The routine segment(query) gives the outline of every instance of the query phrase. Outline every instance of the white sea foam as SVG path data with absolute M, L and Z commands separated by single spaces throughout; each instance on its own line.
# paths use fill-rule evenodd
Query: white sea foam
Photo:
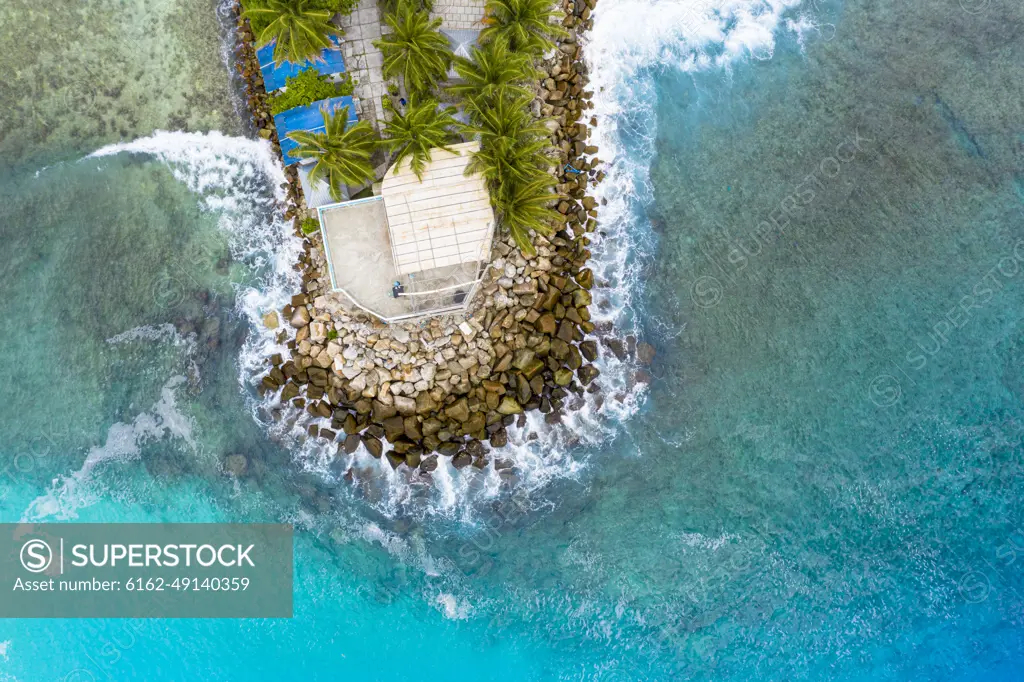
M 595 192 L 601 206 L 601 234 L 595 235 L 591 265 L 595 273 L 593 316 L 595 323 L 611 322 L 619 334 L 635 333 L 640 312 L 635 309 L 641 263 L 653 255 L 653 242 L 642 211 L 653 198 L 647 175 L 654 154 L 656 93 L 646 68 L 662 66 L 688 71 L 726 67 L 742 58 L 767 58 L 773 51 L 776 32 L 785 27 L 783 14 L 800 0 L 728 0 L 698 1 L 602 0 L 595 15 L 595 26 L 586 47 L 599 122 L 592 141 L 599 145 L 608 176 Z M 305 437 L 311 418 L 304 413 L 279 423 L 264 420 L 274 439 L 295 443 L 296 462 L 325 477 L 337 477 L 347 471 L 366 501 L 384 515 L 414 514 L 473 522 L 481 506 L 515 490 L 544 505 L 542 490 L 553 480 L 578 477 L 588 464 L 588 454 L 613 439 L 621 423 L 635 414 L 644 399 L 646 384 L 634 380 L 634 367 L 605 352 L 596 363 L 601 371 L 599 394 L 588 394 L 585 400 L 570 399 L 560 425 L 548 425 L 543 414 L 529 413 L 525 427 L 509 429 L 509 446 L 488 456 L 493 461 L 483 470 L 456 470 L 442 457 L 428 484 L 404 467 L 393 470 L 385 459 L 373 459 L 362 446 L 352 455 L 337 454 L 335 447 Z M 494 467 L 494 458 L 514 460 L 516 477 L 506 482 Z M 787 27 L 794 32 L 807 32 L 813 26 L 804 20 Z M 621 136 L 630 133 L 629 145 Z
M 262 325 L 262 316 L 285 305 L 299 288 L 300 278 L 292 267 L 301 253 L 301 240 L 294 237 L 290 223 L 280 216 L 286 195 L 281 186 L 285 181 L 283 170 L 268 142 L 224 135 L 215 131 L 207 134 L 158 131 L 151 136 L 130 142 L 110 145 L 95 152 L 87 158 L 98 158 L 121 154 L 149 156 L 167 165 L 174 177 L 201 197 L 203 208 L 218 215 L 218 227 L 228 234 L 233 258 L 252 267 L 260 279 L 257 286 L 240 288 L 236 293 L 237 311 L 249 321 L 252 332 L 240 355 L 240 379 L 244 385 L 251 385 L 255 376 L 265 368 L 266 357 L 286 349 L 274 340 L 274 334 Z
M 815 26 L 808 18 L 790 16 L 801 0 L 602 0 L 594 12 L 594 27 L 586 39 L 585 50 L 598 125 L 592 129 L 591 143 L 599 147 L 607 177 L 594 190 L 600 207 L 600 229 L 591 248 L 596 279 L 593 312 L 596 321 L 610 320 L 623 333 L 636 332 L 643 313 L 637 303 L 642 284 L 641 268 L 655 256 L 656 240 L 646 213 L 655 200 L 648 173 L 656 153 L 657 121 L 655 75 L 664 69 L 685 73 L 712 70 L 727 70 L 743 59 L 764 59 L 772 56 L 778 31 L 787 30 L 803 35 Z M 625 418 L 634 413 L 643 399 L 644 384 L 629 382 L 630 372 L 608 352 L 599 360 L 606 399 L 600 412 L 606 417 Z M 582 413 L 580 426 L 589 430 L 588 413 Z
M 454 620 L 463 620 L 468 619 L 472 611 L 472 606 L 469 601 L 464 599 L 460 600 L 455 595 L 448 593 L 441 593 L 435 599 L 435 603 L 447 619 Z
M 97 502 L 104 491 L 95 487 L 94 475 L 100 467 L 114 462 L 135 460 L 141 456 L 143 445 L 162 439 L 179 439 L 191 450 L 196 451 L 192 420 L 177 409 L 176 391 L 186 381 L 184 376 L 174 376 L 163 385 L 160 398 L 150 409 L 137 415 L 130 423 L 118 422 L 109 427 L 104 444 L 91 448 L 80 468 L 71 474 L 58 477 L 47 492 L 34 500 L 23 514 L 22 521 L 39 521 L 45 519 L 65 520 L 77 518 L 78 510 Z
M 177 329 L 171 323 L 156 325 L 145 325 L 133 328 L 106 339 L 106 343 L 114 345 L 136 342 L 166 342 L 178 347 L 191 347 L 194 343 L 194 339 L 187 338 L 178 333 Z
M 674 2 L 643 0 L 601 0 L 586 48 L 599 123 L 591 141 L 599 145 L 608 177 L 595 191 L 601 206 L 601 234 L 595 235 L 591 264 L 595 274 L 593 318 L 596 323 L 612 322 L 620 334 L 635 332 L 639 313 L 635 308 L 640 264 L 654 252 L 650 231 L 644 224 L 643 209 L 653 196 L 646 177 L 654 151 L 654 90 L 646 68 L 662 65 L 687 70 L 722 68 L 741 58 L 770 56 L 784 13 L 799 0 L 687 0 Z M 599 361 L 601 392 L 579 400 L 571 396 L 561 424 L 550 426 L 539 412 L 528 415 L 525 427 L 510 429 L 507 449 L 490 454 L 491 463 L 483 470 L 455 470 L 443 457 L 429 484 L 403 467 L 395 472 L 384 459 L 376 460 L 361 446 L 353 455 L 337 455 L 336 446 L 306 438 L 309 415 L 284 405 L 285 420 L 274 421 L 269 412 L 283 410 L 270 399 L 253 402 L 253 414 L 274 439 L 291 448 L 297 465 L 332 479 L 347 471 L 368 503 L 387 516 L 411 513 L 473 522 L 478 507 L 514 489 L 533 496 L 555 479 L 578 477 L 587 465 L 587 454 L 614 438 L 620 423 L 635 414 L 645 397 L 645 383 L 633 381 L 633 367 L 604 352 Z M 237 292 L 238 311 L 249 320 L 252 331 L 240 357 L 240 381 L 250 387 L 264 368 L 267 355 L 285 350 L 262 324 L 262 315 L 283 306 L 298 288 L 298 276 L 292 268 L 302 247 L 276 209 L 283 200 L 283 173 L 267 142 L 210 134 L 159 132 L 149 137 L 100 149 L 91 158 L 123 154 L 148 155 L 166 164 L 177 179 L 201 196 L 205 209 L 219 213 L 221 227 L 229 234 L 234 257 L 258 268 L 263 279 L 258 286 Z M 494 467 L 495 456 L 516 462 L 515 478 L 507 482 Z M 788 27 L 801 34 L 812 27 L 804 21 Z M 621 135 L 630 132 L 628 147 Z
M 681 544 L 690 548 L 714 551 L 719 549 L 729 543 L 740 538 L 736 535 L 727 533 L 716 537 L 709 537 L 699 533 L 688 533 L 684 532 L 671 536 L 675 539 L 678 539 Z
M 11 640 L 7 640 L 0 643 L 0 657 L 1 655 L 6 662 L 8 659 L 8 654 L 11 644 Z
M 161 131 L 134 141 L 106 146 L 89 155 L 83 162 L 119 155 L 147 156 L 165 165 L 174 177 L 199 196 L 202 208 L 218 217 L 218 227 L 226 233 L 233 258 L 250 266 L 259 277 L 259 287 L 242 288 L 236 292 L 239 313 L 248 318 L 254 331 L 239 361 L 246 384 L 263 366 L 267 355 L 280 349 L 259 321 L 265 312 L 282 307 L 299 284 L 298 276 L 291 268 L 301 251 L 301 242 L 292 235 L 290 225 L 282 219 L 280 208 L 284 201 L 283 172 L 267 141 L 232 137 L 214 131 L 207 134 Z M 57 479 L 46 494 L 35 500 L 25 513 L 25 519 L 54 518 L 74 518 L 78 510 L 95 502 L 103 492 L 94 487 L 94 472 L 105 463 L 138 459 L 145 443 L 164 438 L 182 439 L 184 446 L 196 451 L 192 421 L 177 409 L 174 393 L 186 378 L 175 375 L 162 387 L 161 398 L 151 409 L 138 415 L 132 422 L 111 425 L 104 445 L 91 449 L 79 471 Z M 161 342 L 187 346 L 189 357 L 194 349 L 194 337 L 182 337 L 171 324 L 137 327 L 108 338 L 107 343 Z

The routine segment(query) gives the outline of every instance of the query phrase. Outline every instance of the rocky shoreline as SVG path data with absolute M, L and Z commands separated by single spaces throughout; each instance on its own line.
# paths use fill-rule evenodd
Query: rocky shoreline
M 539 66 L 546 77 L 537 85 L 533 114 L 544 119 L 559 155 L 557 192 L 565 197 L 556 206 L 565 223 L 552 237 L 536 236 L 536 257 L 527 260 L 508 236 L 495 238 L 490 268 L 465 315 L 437 317 L 414 323 L 384 324 L 350 305 L 342 294 L 331 293 L 319 231 L 305 236 L 299 226 L 306 212 L 295 169 L 286 168 L 288 205 L 284 217 L 294 220 L 296 235 L 303 239 L 304 253 L 296 267 L 303 273 L 303 288 L 282 311 L 268 313 L 263 321 L 289 349 L 291 357 L 275 354 L 258 388 L 262 395 L 276 395 L 282 417 L 290 404 L 310 414 L 309 436 L 338 443 L 339 452 L 354 453 L 361 443 L 374 458 L 385 457 L 394 469 L 402 465 L 428 473 L 438 467 L 438 456 L 448 457 L 455 468 L 488 466 L 488 446 L 499 449 L 508 443 L 507 427 L 525 424 L 525 411 L 540 410 L 548 423 L 558 423 L 564 411 L 582 403 L 584 393 L 598 391 L 598 332 L 590 314 L 594 273 L 588 268 L 590 236 L 597 228 L 597 201 L 587 191 L 603 178 L 596 147 L 587 143 L 596 118 L 584 115 L 593 106 L 579 38 L 593 25 L 590 17 L 597 0 L 562 0 L 566 37 L 561 39 L 553 56 Z M 260 135 L 280 150 L 247 22 L 238 19 L 238 69 L 246 85 L 246 98 Z M 654 350 L 631 339 L 603 338 L 603 345 L 621 360 L 631 354 L 648 357 Z M 515 462 L 497 456 L 493 465 L 503 473 L 514 468 Z

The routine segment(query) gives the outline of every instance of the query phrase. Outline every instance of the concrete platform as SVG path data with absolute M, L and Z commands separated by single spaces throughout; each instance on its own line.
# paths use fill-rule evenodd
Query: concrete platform
M 407 315 L 410 311 L 407 302 L 391 297 L 392 284 L 396 279 L 396 270 L 392 259 L 383 200 L 379 196 L 320 209 L 320 219 L 330 267 L 333 288 L 344 292 L 358 305 L 371 312 L 384 317 Z
M 385 320 L 408 317 L 460 307 L 471 292 L 480 263 L 465 263 L 399 276 L 394 264 L 384 203 L 381 197 L 372 197 L 342 204 L 322 207 L 319 212 L 333 288 L 347 295 L 355 305 Z M 396 299 L 392 297 L 392 284 L 400 280 L 408 294 L 444 289 L 425 296 L 406 296 Z

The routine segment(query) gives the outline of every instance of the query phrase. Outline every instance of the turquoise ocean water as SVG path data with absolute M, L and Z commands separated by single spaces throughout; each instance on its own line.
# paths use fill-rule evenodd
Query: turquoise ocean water
M 240 117 L 224 46 L 223 10 L 205 0 L 11 2 L 0 8 L 0 212 L 4 386 L 0 405 L 0 521 L 287 521 L 296 525 L 295 617 L 290 620 L 0 620 L 0 680 L 484 680 L 614 682 L 641 680 L 1017 680 L 1024 660 L 1024 479 L 1024 336 L 1024 106 L 1022 100 L 1024 8 L 1007 0 L 820 1 L 774 0 L 602 0 L 590 46 L 602 158 L 609 161 L 599 256 L 599 315 L 658 348 L 653 365 L 640 370 L 606 358 L 604 396 L 561 429 L 532 423 L 512 440 L 521 465 L 516 486 L 501 489 L 493 475 L 442 472 L 435 487 L 416 486 L 361 459 L 339 464 L 301 437 L 293 416 L 276 426 L 251 389 L 255 360 L 273 346 L 255 322 L 296 286 L 289 265 L 297 247 L 276 217 L 282 174 Z M 246 474 L 229 477 L 221 464 L 231 453 L 247 456 Z M 357 485 L 339 477 L 351 465 Z

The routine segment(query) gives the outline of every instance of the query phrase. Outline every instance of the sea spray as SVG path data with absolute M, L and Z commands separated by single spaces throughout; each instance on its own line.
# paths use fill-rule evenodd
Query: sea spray
M 139 157 L 144 164 L 151 158 L 165 165 L 174 178 L 198 196 L 200 208 L 216 217 L 218 227 L 226 236 L 232 259 L 248 267 L 250 285 L 236 285 L 236 314 L 249 321 L 251 331 L 239 359 L 241 387 L 247 390 L 264 355 L 277 344 L 260 322 L 261 314 L 281 306 L 298 283 L 291 265 L 300 247 L 286 223 L 277 219 L 283 176 L 272 155 L 268 143 L 212 133 L 157 132 L 139 140 L 102 147 L 78 163 L 85 165 L 120 155 Z M 77 472 L 57 478 L 47 493 L 33 502 L 25 512 L 25 519 L 75 518 L 78 510 L 95 502 L 108 492 L 99 488 L 97 472 L 115 462 L 139 459 L 145 445 L 161 440 L 181 440 L 181 447 L 193 452 L 189 458 L 198 458 L 193 420 L 177 402 L 183 391 L 197 389 L 200 380 L 195 333 L 181 334 L 175 324 L 165 323 L 134 327 L 108 337 L 107 344 L 120 347 L 155 345 L 178 349 L 169 358 L 173 374 L 165 380 L 160 399 L 152 408 L 109 426 L 103 444 L 90 448 Z M 179 264 L 180 268 L 165 284 L 172 285 L 157 302 L 175 304 L 191 293 L 199 283 L 190 281 L 191 264 Z M 204 253 L 202 267 L 209 267 Z M 102 164 L 97 170 L 107 172 Z M 152 351 L 139 350 L 150 356 Z
M 285 194 L 281 187 L 285 178 L 268 142 L 227 136 L 214 132 L 204 134 L 158 131 L 154 135 L 131 142 L 107 146 L 93 153 L 89 159 L 120 154 L 148 155 L 166 164 L 174 176 L 200 197 L 204 208 L 219 215 L 218 226 L 228 234 L 233 258 L 253 268 L 258 282 L 256 286 L 240 288 L 236 293 L 238 312 L 250 321 L 252 332 L 240 355 L 240 381 L 245 387 L 251 386 L 267 355 L 285 349 L 276 340 L 274 333 L 263 325 L 262 318 L 267 312 L 280 309 L 299 286 L 299 277 L 292 267 L 301 251 L 301 242 L 293 235 L 290 223 L 280 218 L 278 208 L 284 202 Z
M 50 520 L 65 521 L 76 518 L 80 509 L 96 502 L 107 492 L 93 486 L 95 469 L 104 465 L 138 459 L 142 454 L 142 448 L 146 443 L 163 439 L 179 439 L 183 446 L 194 452 L 197 447 L 193 434 L 193 424 L 190 418 L 179 411 L 177 403 L 177 391 L 186 381 L 185 376 L 173 376 L 161 388 L 161 398 L 149 409 L 139 414 L 129 423 L 116 423 L 109 428 L 103 445 L 91 448 L 80 468 L 71 474 L 59 477 L 46 493 L 34 500 L 22 515 L 22 522 L 34 522 Z

